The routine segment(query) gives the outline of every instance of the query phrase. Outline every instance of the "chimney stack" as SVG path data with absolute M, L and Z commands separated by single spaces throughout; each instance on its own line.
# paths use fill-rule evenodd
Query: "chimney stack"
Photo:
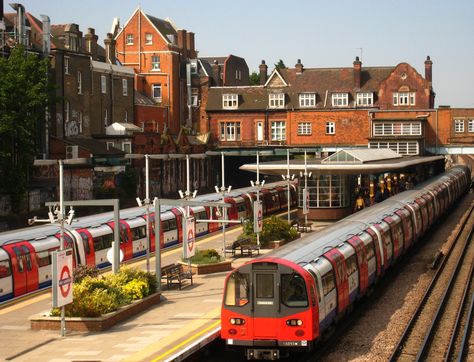
M 265 60 L 262 60 L 260 65 L 259 66 L 259 75 L 260 85 L 265 85 L 266 81 L 267 83 L 268 74 L 267 76 L 268 67 L 265 63 Z
M 189 52 L 189 57 L 192 58 L 196 58 L 195 45 L 195 34 L 192 32 L 187 32 L 186 35 L 186 45 Z
M 108 38 L 104 39 L 106 58 L 106 62 L 110 64 L 116 64 L 116 57 L 115 46 L 116 42 L 113 37 L 113 33 L 107 33 L 107 37 Z
M 50 54 L 51 46 L 51 42 L 50 37 L 51 33 L 50 20 L 49 16 L 45 15 L 40 15 L 42 19 L 42 29 L 43 45 L 43 49 L 42 49 L 44 54 Z
M 354 86 L 356 89 L 360 89 L 361 87 L 361 67 L 362 63 L 357 55 L 354 62 L 353 61 L 354 77 Z
M 91 54 L 92 58 L 95 59 L 97 58 L 97 43 L 98 37 L 95 33 L 95 29 L 93 28 L 89 28 L 87 29 L 87 33 L 85 36 L 86 47 L 86 51 L 90 54 Z
M 429 82 L 431 83 L 432 81 L 432 66 L 433 62 L 431 61 L 430 56 L 427 56 L 427 57 L 424 63 L 425 65 L 425 79 Z
M 222 85 L 222 81 L 220 76 L 221 74 L 221 68 L 217 60 L 214 60 L 213 64 L 212 65 L 212 70 L 213 76 L 215 83 L 216 86 L 220 86 Z
M 183 54 L 186 54 L 186 30 L 182 29 L 181 29 L 177 31 L 178 43 L 178 47 L 181 51 L 182 49 Z
M 296 74 L 302 74 L 303 72 L 303 64 L 301 63 L 301 59 L 298 59 L 297 62 L 296 66 L 295 64 Z

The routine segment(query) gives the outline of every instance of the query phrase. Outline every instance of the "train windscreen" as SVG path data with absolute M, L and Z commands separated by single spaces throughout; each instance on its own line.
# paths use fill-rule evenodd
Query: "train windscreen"
M 249 274 L 236 271 L 229 278 L 226 287 L 225 295 L 224 299 L 226 306 L 243 306 L 249 303 Z

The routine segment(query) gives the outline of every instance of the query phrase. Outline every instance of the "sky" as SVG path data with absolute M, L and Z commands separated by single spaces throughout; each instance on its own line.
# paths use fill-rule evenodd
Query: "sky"
M 393 66 L 406 61 L 424 76 L 424 61 L 428 54 L 433 62 L 433 83 L 436 106 L 447 105 L 454 107 L 474 107 L 474 0 L 468 0 L 301 0 L 297 1 L 265 0 L 200 0 L 140 0 L 14 0 L 24 5 L 27 11 L 38 17 L 42 14 L 50 16 L 52 24 L 78 23 L 84 34 L 88 27 L 95 28 L 102 46 L 105 35 L 109 32 L 114 17 L 119 17 L 121 25 L 126 22 L 139 5 L 146 14 L 165 19 L 170 18 L 177 28 L 194 32 L 196 36 L 196 47 L 200 56 L 225 56 L 232 54 L 245 58 L 251 72 L 257 71 L 261 60 L 265 60 L 270 72 L 279 59 L 283 60 L 286 66 L 293 67 L 300 58 L 305 68 L 351 67 L 356 56 L 361 57 L 363 66 Z M 8 0 L 4 0 L 5 12 L 12 12 Z

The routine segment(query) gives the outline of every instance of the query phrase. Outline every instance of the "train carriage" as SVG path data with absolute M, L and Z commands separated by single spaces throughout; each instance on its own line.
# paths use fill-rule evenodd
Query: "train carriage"
M 437 176 L 412 190 L 401 193 L 385 201 L 356 213 L 319 232 L 308 235 L 268 254 L 252 260 L 231 272 L 226 279 L 221 314 L 221 336 L 229 347 L 244 349 L 248 359 L 277 359 L 289 351 L 310 350 L 329 327 L 338 321 L 367 290 L 375 287 L 378 279 L 423 235 L 461 194 L 467 191 L 470 184 L 469 171 L 466 167 L 455 167 L 444 174 Z

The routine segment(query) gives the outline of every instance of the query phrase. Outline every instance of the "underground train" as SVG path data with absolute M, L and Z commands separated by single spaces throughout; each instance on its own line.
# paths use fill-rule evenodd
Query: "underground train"
M 426 232 L 455 202 L 464 193 L 469 190 L 471 179 L 469 168 L 462 166 L 457 166 L 411 190 L 400 193 L 380 203 L 358 212 L 316 233 L 310 234 L 268 254 L 255 259 L 234 270 L 226 277 L 221 314 L 221 338 L 225 340 L 228 348 L 241 350 L 250 359 L 277 359 L 294 351 L 307 351 L 312 349 L 329 328 L 350 310 L 354 303 L 375 286 L 378 281 Z
M 52 252 L 59 249 L 60 227 L 49 224 L 26 228 L 0 234 L 0 303 L 5 301 L 50 286 L 52 277 Z M 112 211 L 74 219 L 71 225 L 66 225 L 66 231 L 64 236 L 65 246 L 74 250 L 74 265 L 81 264 L 93 265 L 102 268 L 110 265 L 106 256 L 113 240 L 114 221 Z M 144 255 L 146 251 L 146 221 L 145 206 L 120 210 L 120 247 L 126 261 Z M 161 206 L 161 249 L 183 243 L 182 221 L 185 211 L 182 207 Z M 232 204 L 227 213 L 228 219 L 239 220 L 253 217 L 253 202 L 256 198 L 255 189 L 249 187 L 226 192 L 225 202 Z M 287 183 L 278 182 L 268 184 L 261 188 L 260 195 L 264 214 L 269 214 L 286 209 L 288 200 Z M 221 219 L 218 209 L 201 206 L 189 208 L 196 221 L 196 236 L 214 232 L 222 227 L 218 222 L 200 222 L 198 220 Z M 155 251 L 155 237 L 154 233 L 155 213 L 150 211 L 150 232 L 151 251 Z M 196 201 L 222 201 L 222 196 L 217 194 L 206 194 L 195 198 Z M 293 182 L 290 189 L 291 206 L 297 207 L 297 183 Z

